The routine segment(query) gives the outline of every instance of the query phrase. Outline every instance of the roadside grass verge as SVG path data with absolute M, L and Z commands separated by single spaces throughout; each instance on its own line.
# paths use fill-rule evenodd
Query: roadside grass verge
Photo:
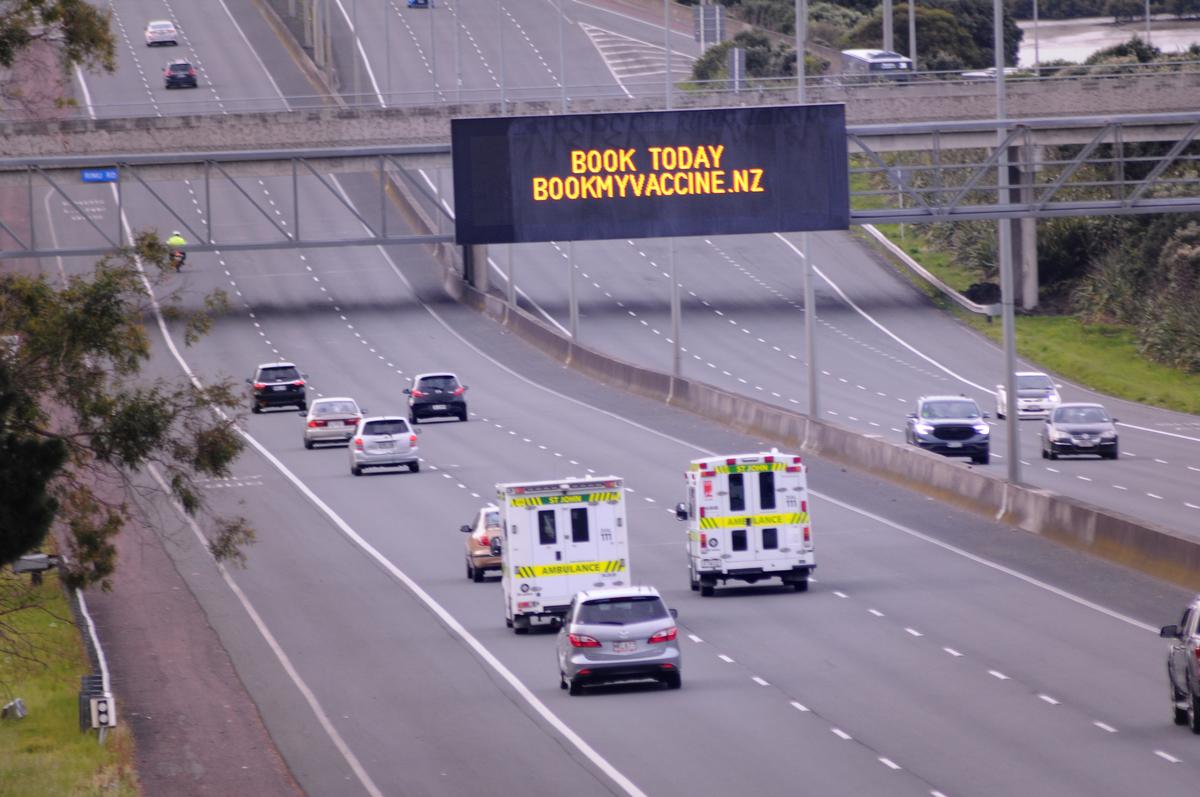
M 48 571 L 41 586 L 29 586 L 29 577 L 0 571 L 0 625 L 7 636 L 18 641 L 19 656 L 6 649 L 0 653 L 0 703 L 19 696 L 29 712 L 25 718 L 0 721 L 0 797 L 136 797 L 138 793 L 132 736 L 128 727 L 119 725 L 109 733 L 104 746 L 98 744 L 96 731 L 84 733 L 79 730 L 77 697 L 81 676 L 89 673 L 89 665 L 78 629 L 72 623 L 68 599 L 54 571 Z

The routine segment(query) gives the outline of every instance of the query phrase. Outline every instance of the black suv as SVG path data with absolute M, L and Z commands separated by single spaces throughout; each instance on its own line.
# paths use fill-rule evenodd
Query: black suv
M 988 464 L 990 457 L 990 427 L 984 420 L 989 416 L 981 411 L 974 400 L 963 396 L 926 396 L 918 400 L 917 412 L 907 415 L 905 438 L 911 444 L 932 452 L 948 456 L 968 456 L 977 464 Z
M 1174 722 L 1178 725 L 1188 725 L 1194 734 L 1200 734 L 1200 648 L 1200 595 L 1185 610 L 1179 624 L 1161 627 L 1160 636 L 1172 640 L 1168 651 L 1167 670 Z
M 274 406 L 296 406 L 303 410 L 307 409 L 305 385 L 306 375 L 299 372 L 293 363 L 270 363 L 257 366 L 254 377 L 245 381 L 251 385 L 250 404 L 252 413 L 259 413 L 264 408 Z
M 166 88 L 185 87 L 198 88 L 197 70 L 190 62 L 183 60 L 177 60 L 168 63 L 164 69 L 163 75 Z
M 412 389 L 406 388 L 403 393 L 408 396 L 410 422 L 416 425 L 420 420 L 432 417 L 456 417 L 461 421 L 466 421 L 468 417 L 467 404 L 463 395 L 468 386 L 460 384 L 454 373 L 427 373 L 414 376 Z

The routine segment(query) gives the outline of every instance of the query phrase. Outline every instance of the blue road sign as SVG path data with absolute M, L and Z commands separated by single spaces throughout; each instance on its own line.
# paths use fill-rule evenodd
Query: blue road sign
M 98 168 L 94 169 L 81 169 L 81 178 L 83 183 L 95 183 L 116 182 L 118 179 L 118 169 L 114 168 Z

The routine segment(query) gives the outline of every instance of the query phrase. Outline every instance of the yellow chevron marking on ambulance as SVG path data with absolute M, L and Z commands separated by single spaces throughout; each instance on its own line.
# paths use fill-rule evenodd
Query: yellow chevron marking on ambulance
M 624 571 L 626 566 L 624 559 L 571 563 L 560 563 L 547 565 L 529 566 L 517 566 L 513 568 L 515 577 L 520 578 L 533 578 L 541 576 L 554 576 L 590 573 L 615 573 Z
M 619 491 L 603 491 L 599 492 L 564 495 L 530 496 L 515 496 L 510 499 L 510 507 L 525 507 L 559 505 L 583 504 L 620 501 L 620 495 Z
M 746 473 L 780 471 L 785 471 L 787 467 L 787 463 L 779 462 L 771 463 L 746 464 L 734 465 L 718 465 L 713 468 L 705 470 L 711 470 L 717 473 Z M 689 470 L 696 471 L 701 470 L 700 466 L 695 464 L 690 464 Z
M 717 517 L 700 517 L 700 529 L 708 529 L 753 526 L 774 526 L 797 525 L 808 522 L 808 512 L 799 513 L 746 515 L 740 515 Z

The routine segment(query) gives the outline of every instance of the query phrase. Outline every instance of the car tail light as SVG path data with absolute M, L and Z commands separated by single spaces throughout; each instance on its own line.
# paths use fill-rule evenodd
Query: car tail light
M 1200 643 L 1194 647 L 1193 653 L 1198 663 L 1200 663 Z
M 261 390 L 265 389 L 266 385 L 265 383 L 255 382 L 252 387 L 257 390 Z
M 418 389 L 413 388 L 411 395 L 415 398 L 419 398 L 424 397 L 428 394 Z
M 654 633 L 647 641 L 652 644 L 661 643 L 671 641 L 677 640 L 677 628 L 673 626 Z
M 296 380 L 290 383 L 294 387 L 302 387 L 305 385 L 305 381 L 301 379 L 302 380 Z
M 323 420 L 310 420 L 307 424 L 309 428 L 323 428 L 327 426 L 327 421 Z
M 410 434 L 409 439 L 410 446 L 411 445 L 416 445 L 417 441 L 417 436 L 414 432 L 414 434 Z
M 480 545 L 486 546 L 490 546 L 490 539 L 486 531 L 479 535 L 478 541 Z
M 452 395 L 457 397 L 463 395 L 465 388 L 460 386 L 453 391 Z
M 363 450 L 364 445 L 362 437 L 356 437 L 354 441 L 355 448 L 359 450 Z
M 197 73 L 195 69 L 193 68 L 189 68 L 188 73 L 189 77 L 196 77 Z
M 663 663 L 659 665 L 661 670 L 674 670 L 675 666 L 670 663 Z
M 601 647 L 600 642 L 590 636 L 579 634 L 568 634 L 568 639 L 572 646 L 578 648 L 596 648 Z
M 357 425 L 361 419 L 359 418 L 353 418 L 349 419 L 344 419 L 342 423 L 346 426 L 357 426 Z

